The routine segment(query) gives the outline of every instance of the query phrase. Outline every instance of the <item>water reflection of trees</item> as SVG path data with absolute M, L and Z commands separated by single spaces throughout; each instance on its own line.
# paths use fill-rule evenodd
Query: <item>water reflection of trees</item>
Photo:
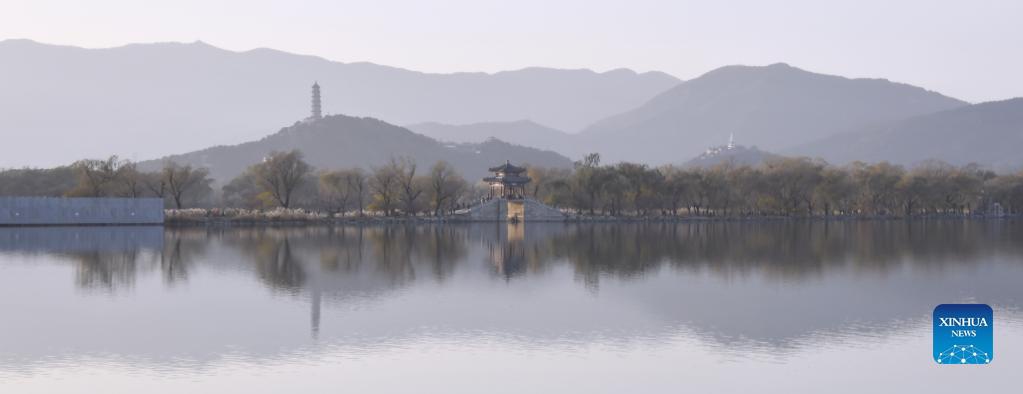
M 597 326 L 615 327 L 615 308 L 628 305 L 665 322 L 664 328 L 682 324 L 702 336 L 727 345 L 750 340 L 775 346 L 788 344 L 812 332 L 849 332 L 849 327 L 881 327 L 928 310 L 945 295 L 944 285 L 960 282 L 960 278 L 984 278 L 975 293 L 980 301 L 1000 305 L 1019 306 L 1019 293 L 1005 265 L 987 275 L 967 275 L 950 268 L 995 261 L 1018 263 L 1023 252 L 1021 222 L 944 220 L 833 222 L 815 221 L 576 224 L 497 224 L 340 227 L 252 228 L 204 228 L 115 230 L 94 228 L 64 232 L 51 229 L 13 233 L 0 228 L 0 253 L 46 254 L 73 265 L 76 285 L 90 289 L 128 289 L 145 273 L 159 275 L 170 286 L 214 269 L 308 301 L 313 337 L 320 331 L 321 304 L 338 306 L 349 300 L 380 299 L 411 283 L 443 283 L 454 276 L 486 286 L 486 274 L 507 281 L 527 280 L 554 271 L 571 270 L 586 286 L 599 289 L 600 280 L 644 278 L 627 286 L 606 286 L 605 293 L 627 302 L 608 305 L 609 316 L 586 315 L 593 310 L 573 311 L 571 303 L 559 302 L 510 311 L 506 329 L 542 336 L 550 332 L 573 336 Z M 469 302 L 461 314 L 446 310 L 437 318 L 468 329 L 493 328 L 488 321 L 476 322 L 479 305 Z M 421 326 L 423 317 L 412 313 L 405 319 L 387 317 L 379 322 L 368 316 L 364 327 L 393 327 L 399 333 Z M 576 313 L 593 318 L 595 323 L 577 323 L 572 318 L 552 322 L 535 317 Z M 891 275 L 885 280 L 846 280 L 861 275 Z M 700 275 L 656 275 L 659 270 L 676 270 Z M 918 275 L 905 269 L 942 271 L 941 275 Z M 798 286 L 778 286 L 774 281 L 803 282 Z M 344 332 L 340 327 L 328 324 L 323 332 Z M 508 292 L 497 296 L 522 297 L 521 293 Z M 531 286 L 518 286 L 518 291 L 534 291 Z
M 129 235 L 126 240 L 109 244 L 111 234 L 107 229 L 81 229 L 86 239 L 91 239 L 86 247 L 59 253 L 75 263 L 75 281 L 78 286 L 84 288 L 114 290 L 133 287 L 137 276 L 157 268 L 165 282 L 169 285 L 187 281 L 192 267 L 197 259 L 203 256 L 210 241 L 204 233 L 190 232 L 164 232 L 162 228 L 126 229 L 135 233 Z M 146 234 L 153 231 L 156 236 Z
M 1020 223 L 964 220 L 820 221 L 793 220 L 758 222 L 621 223 L 573 224 L 530 224 L 524 226 L 525 237 L 509 235 L 513 226 L 481 226 L 471 232 L 483 241 L 489 261 L 496 266 L 496 273 L 509 277 L 544 271 L 551 265 L 567 262 L 585 282 L 594 283 L 602 275 L 626 278 L 643 275 L 647 271 L 664 267 L 682 270 L 705 270 L 718 275 L 742 274 L 753 270 L 762 271 L 769 276 L 787 280 L 800 280 L 819 275 L 830 269 L 845 269 L 882 274 L 907 262 L 924 269 L 939 269 L 948 264 L 974 263 L 987 253 L 1005 253 L 1016 255 L 1023 253 L 1023 244 L 1017 242 L 1021 234 Z
M 0 254 L 11 253 L 56 257 L 57 261 L 70 262 L 74 267 L 74 281 L 79 288 L 113 290 L 133 287 L 139 273 L 148 270 L 153 266 L 152 262 L 160 255 L 160 250 L 163 246 L 163 227 L 0 227 Z
M 750 223 L 716 222 L 672 224 L 606 224 L 569 226 L 566 230 L 539 242 L 547 244 L 535 249 L 547 255 L 538 257 L 545 262 L 565 258 L 590 282 L 603 274 L 628 277 L 665 265 L 684 270 L 704 269 L 722 275 L 758 270 L 774 277 L 797 280 L 818 275 L 829 269 L 844 268 L 867 272 L 883 273 L 908 261 L 925 268 L 939 269 L 944 265 L 976 262 L 979 256 L 988 253 L 1022 254 L 1023 246 L 1019 242 L 1020 226 L 997 222 L 944 220 L 924 221 L 900 221 L 869 221 L 841 222 L 809 221 L 787 221 Z
M 172 285 L 187 280 L 196 260 L 200 258 L 205 254 L 210 241 L 208 231 L 193 231 L 189 232 L 179 231 L 165 231 L 164 236 L 163 248 L 160 257 L 160 269 L 165 283 Z
M 132 286 L 137 275 L 155 268 L 169 285 L 188 280 L 198 262 L 251 268 L 268 287 L 293 293 L 313 284 L 329 290 L 332 278 L 348 276 L 391 287 L 424 279 L 444 281 L 460 269 L 491 265 L 494 273 L 508 279 L 523 275 L 540 274 L 557 265 L 568 264 L 584 282 L 595 285 L 601 276 L 631 278 L 664 267 L 680 270 L 699 270 L 719 275 L 736 275 L 756 271 L 781 280 L 805 280 L 834 269 L 881 274 L 909 263 L 917 269 L 938 270 L 949 264 L 972 264 L 991 254 L 1021 255 L 1023 228 L 1019 222 L 954 220 L 818 222 L 814 221 L 575 224 L 530 224 L 416 225 L 345 227 L 186 229 L 44 229 L 0 230 L 0 252 L 10 250 L 33 253 L 52 253 L 74 262 L 78 287 L 112 289 Z M 214 244 L 223 244 L 243 258 L 206 259 Z
M 253 248 L 242 248 L 241 250 L 251 255 L 260 278 L 271 287 L 284 290 L 295 291 L 299 290 L 305 281 L 306 275 L 302 260 L 293 252 L 291 243 L 288 237 L 278 239 L 266 238 L 265 241 L 256 243 Z
M 75 263 L 75 284 L 81 288 L 98 289 L 106 289 L 110 290 L 125 287 L 130 287 L 134 285 L 138 269 L 138 249 L 115 252 L 87 251 L 67 253 L 66 256 L 70 257 Z
M 253 262 L 261 279 L 275 289 L 295 290 L 305 286 L 315 275 L 319 286 L 330 287 L 328 276 L 360 275 L 369 272 L 373 278 L 394 285 L 411 282 L 424 273 L 440 281 L 450 276 L 458 262 L 466 255 L 468 248 L 464 240 L 464 232 L 449 226 L 402 226 L 271 228 L 226 229 L 220 236 L 224 243 L 236 249 Z
M 583 281 L 593 285 L 604 275 L 629 279 L 662 267 L 683 270 L 704 270 L 717 275 L 734 275 L 757 271 L 782 280 L 801 280 L 824 274 L 830 268 L 882 274 L 907 262 L 924 269 L 938 269 L 947 264 L 968 264 L 989 253 L 1023 254 L 1023 244 L 1016 241 L 1023 235 L 1019 223 L 963 220 L 871 221 L 794 221 L 762 222 L 624 223 L 584 224 L 532 224 L 513 226 L 504 224 L 273 228 L 247 228 L 210 231 L 189 229 L 168 231 L 162 254 L 165 278 L 186 277 L 191 261 L 200 256 L 211 237 L 217 237 L 250 259 L 261 279 L 273 288 L 292 291 L 302 288 L 310 275 L 344 275 L 366 270 L 393 286 L 429 277 L 440 282 L 452 275 L 467 259 L 471 247 L 481 247 L 486 264 L 492 265 L 495 273 L 509 279 L 516 276 L 542 273 L 554 265 L 568 262 Z M 100 278 L 114 265 L 128 271 L 130 264 L 110 259 L 95 269 Z

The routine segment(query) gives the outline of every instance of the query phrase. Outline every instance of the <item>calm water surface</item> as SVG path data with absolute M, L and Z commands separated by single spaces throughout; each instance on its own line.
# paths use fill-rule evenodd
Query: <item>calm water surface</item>
M 560 224 L 305 228 L 171 229 L 141 227 L 0 228 L 0 393 L 386 392 L 680 392 L 684 390 L 845 392 L 882 391 L 964 392 L 987 388 L 1016 391 L 1023 360 L 1023 223 L 1009 221 L 847 222 L 808 222 L 566 225 Z M 939 366 L 931 360 L 930 312 L 938 303 L 985 302 L 995 309 L 995 360 L 986 366 Z

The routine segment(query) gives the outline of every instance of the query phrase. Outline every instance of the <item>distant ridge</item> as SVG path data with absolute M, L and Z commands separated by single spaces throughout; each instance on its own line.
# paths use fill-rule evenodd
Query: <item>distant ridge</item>
M 736 66 L 723 67 L 683 83 L 657 96 L 638 108 L 600 121 L 583 131 L 584 143 L 589 150 L 599 151 L 609 160 L 643 161 L 652 164 L 674 163 L 699 154 L 703 149 L 733 133 L 741 135 L 746 143 L 771 151 L 779 151 L 813 140 L 877 123 L 896 120 L 961 107 L 967 103 L 920 88 L 879 79 L 852 79 L 809 72 L 780 63 L 762 67 Z
M 459 125 L 450 125 L 433 122 L 415 124 L 407 126 L 410 130 L 441 141 L 460 143 L 477 143 L 485 141 L 490 138 L 495 138 L 514 144 L 541 149 L 552 150 L 574 159 L 578 154 L 572 146 L 576 139 L 571 134 L 527 120 L 506 122 L 488 122 Z
M 432 74 L 363 62 L 345 63 L 264 48 L 241 52 L 226 51 L 203 42 L 134 44 L 114 48 L 92 49 L 43 44 L 28 40 L 0 40 L 0 132 L 19 135 L 19 145 L 0 144 L 0 167 L 53 166 L 83 157 L 100 157 L 116 154 L 129 158 L 144 159 L 216 145 L 233 144 L 261 137 L 269 125 L 289 124 L 308 115 L 308 87 L 317 80 L 323 89 L 323 113 L 342 113 L 379 118 L 395 124 L 430 122 L 461 124 L 529 119 L 563 130 L 576 131 L 601 118 L 633 108 L 678 83 L 678 79 L 659 72 L 638 73 L 622 69 L 604 72 L 536 68 L 490 73 Z
M 984 165 L 996 170 L 1013 171 L 1023 170 L 1023 97 L 1008 100 L 982 103 L 896 121 L 888 122 L 821 139 L 792 149 L 785 153 L 820 157 L 839 164 L 855 161 L 888 161 L 905 165 L 913 165 L 926 160 L 937 159 L 960 165 L 973 162 Z

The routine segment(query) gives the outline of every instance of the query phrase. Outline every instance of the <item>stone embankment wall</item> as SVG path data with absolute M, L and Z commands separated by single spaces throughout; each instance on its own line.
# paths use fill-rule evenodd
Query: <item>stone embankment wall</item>
M 533 199 L 524 199 L 513 202 L 512 214 L 517 216 L 525 222 L 548 221 L 562 221 L 567 218 L 565 214 L 558 210 Z M 501 199 L 494 199 L 473 207 L 462 213 L 459 216 L 465 219 L 473 221 L 507 221 L 509 218 L 509 204 L 507 200 Z
M 128 224 L 162 224 L 164 220 L 164 201 L 158 198 L 63 198 L 41 197 L 0 197 L 0 226 L 39 225 L 105 225 Z
M 533 199 L 524 199 L 525 209 L 525 221 L 563 221 L 568 217 L 561 211 Z

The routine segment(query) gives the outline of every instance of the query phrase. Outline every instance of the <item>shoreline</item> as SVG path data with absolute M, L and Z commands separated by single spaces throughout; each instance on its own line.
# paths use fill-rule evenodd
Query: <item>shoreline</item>
M 653 216 L 647 217 L 573 216 L 560 220 L 537 220 L 522 222 L 516 222 L 505 220 L 484 220 L 461 217 L 393 217 L 371 216 L 338 218 L 266 219 L 218 217 L 184 218 L 170 218 L 162 223 L 57 223 L 35 224 L 0 224 L 0 228 L 53 227 L 158 227 L 173 228 L 206 227 L 218 228 L 239 227 L 295 227 L 346 226 L 429 225 L 495 223 L 516 224 L 520 223 L 537 224 L 625 224 L 648 223 L 766 223 L 789 222 L 856 222 L 937 221 L 967 221 L 990 222 L 1013 221 L 1023 219 L 1023 213 L 999 216 L 973 215 L 932 215 L 898 216 L 791 216 L 730 216 L 726 217 L 704 216 Z
M 791 221 L 796 222 L 843 222 L 866 221 L 941 221 L 958 220 L 981 221 L 1012 221 L 1023 217 L 1022 215 L 987 216 L 980 215 L 921 215 L 917 216 L 832 216 L 828 217 L 816 216 L 811 217 L 801 216 L 797 217 L 777 216 L 730 217 L 696 216 L 611 217 L 601 216 L 574 216 L 560 220 L 526 221 L 531 224 L 537 223 L 552 224 L 619 223 L 623 224 L 642 223 L 705 223 L 720 222 L 759 223 Z M 364 226 L 385 225 L 433 225 L 437 224 L 514 223 L 506 220 L 483 220 L 454 217 L 367 217 L 300 219 L 236 219 L 219 217 L 203 218 L 175 219 L 165 221 L 161 226 L 168 227 L 284 227 L 352 225 Z

